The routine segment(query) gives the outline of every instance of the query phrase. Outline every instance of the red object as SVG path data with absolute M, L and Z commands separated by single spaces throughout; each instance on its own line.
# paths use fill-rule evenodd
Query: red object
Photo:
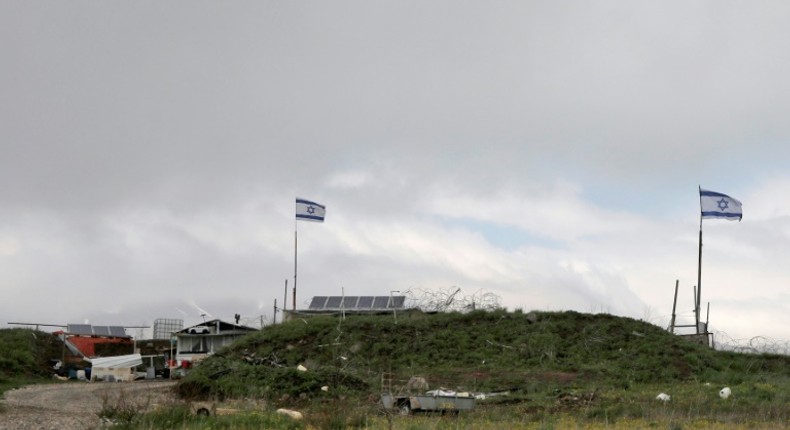
M 182 368 L 187 369 L 191 367 L 191 362 L 186 360 L 182 360 L 181 365 Z
M 96 357 L 96 346 L 102 344 L 121 344 L 129 348 L 130 354 L 134 344 L 132 340 L 127 338 L 112 338 L 98 337 L 76 336 L 67 337 L 67 341 L 77 348 L 81 353 L 87 357 Z

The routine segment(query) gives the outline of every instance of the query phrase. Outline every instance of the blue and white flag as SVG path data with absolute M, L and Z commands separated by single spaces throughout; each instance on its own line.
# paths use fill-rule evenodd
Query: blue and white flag
M 731 220 L 742 220 L 742 203 L 736 199 L 724 194 L 712 191 L 706 190 L 700 188 L 700 194 L 701 216 L 703 219 L 710 218 L 721 218 Z
M 314 202 L 298 198 L 296 198 L 296 219 L 300 220 L 318 222 L 323 222 L 325 217 L 325 206 Z

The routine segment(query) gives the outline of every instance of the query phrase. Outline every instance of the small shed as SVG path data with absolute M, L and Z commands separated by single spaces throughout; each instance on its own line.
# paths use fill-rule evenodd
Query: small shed
M 197 362 L 230 344 L 237 339 L 257 330 L 256 328 L 230 323 L 216 319 L 193 326 L 188 327 L 176 332 L 177 344 L 176 359 L 183 367 L 187 367 L 191 364 Z M 185 366 L 183 362 L 187 362 Z

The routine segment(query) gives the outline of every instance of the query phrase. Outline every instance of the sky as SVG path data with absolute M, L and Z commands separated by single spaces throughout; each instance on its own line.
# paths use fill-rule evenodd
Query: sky
M 0 327 L 12 322 L 146 326 L 158 318 L 182 318 L 188 326 L 209 318 L 271 323 L 275 305 L 293 285 L 295 231 L 298 235 L 297 308 L 302 309 L 317 295 L 387 295 L 396 290 L 416 296 L 460 288 L 468 297 L 493 293 L 508 310 L 606 312 L 668 326 L 678 281 L 678 323 L 692 324 L 700 226 L 703 232 L 702 303 L 710 303 L 710 329 L 725 340 L 790 342 L 790 204 L 790 120 L 790 3 L 779 1 L 342 1 L 1 2 L 0 16 Z M 700 220 L 698 187 L 725 193 L 743 202 L 743 221 Z M 295 197 L 313 200 L 327 206 L 325 223 L 295 222 Z

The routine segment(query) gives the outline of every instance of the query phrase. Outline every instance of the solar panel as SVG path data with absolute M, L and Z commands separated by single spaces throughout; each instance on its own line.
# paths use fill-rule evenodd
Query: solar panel
M 71 334 L 80 335 L 89 335 L 87 336 L 93 335 L 92 326 L 88 324 L 69 324 L 67 327 L 67 332 Z
M 105 326 L 93 326 L 93 331 L 95 335 L 104 336 L 109 336 L 110 332 L 109 327 Z
M 374 298 L 373 304 L 373 308 L 376 309 L 387 309 L 389 301 L 389 296 L 378 296 Z
M 357 304 L 357 308 L 360 309 L 370 309 L 372 306 L 374 300 L 374 296 L 361 296 L 363 297 L 359 297 L 359 300 Z
M 341 296 L 333 296 L 329 297 L 325 306 L 326 309 L 339 309 L 341 304 L 342 298 Z
M 343 308 L 348 309 L 355 309 L 357 308 L 357 304 L 358 298 L 357 296 L 345 296 L 343 300 Z
M 404 308 L 406 296 L 314 296 L 309 306 L 309 310 L 338 310 L 342 309 L 349 310 L 379 310 L 400 309 Z
M 110 332 L 110 335 L 116 337 L 128 337 L 124 328 L 120 326 L 109 326 L 108 328 Z
M 324 296 L 314 296 L 309 307 L 310 310 L 319 310 L 324 308 L 326 304 L 328 297 Z

